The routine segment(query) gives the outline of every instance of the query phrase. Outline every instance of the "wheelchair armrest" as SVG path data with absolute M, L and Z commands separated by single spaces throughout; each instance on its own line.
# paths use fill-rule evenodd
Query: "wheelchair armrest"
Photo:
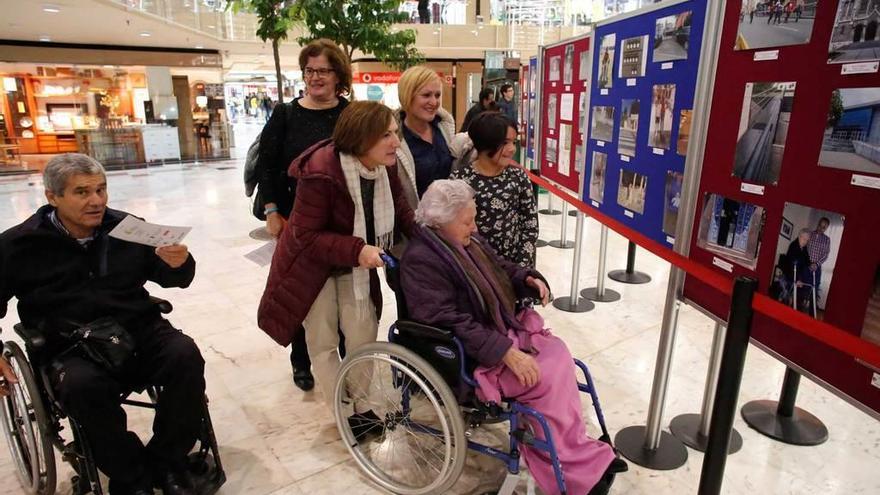
M 429 339 L 437 339 L 451 342 L 454 338 L 454 334 L 449 330 L 439 328 L 423 324 L 409 320 L 398 320 L 395 325 L 400 333 L 404 333 L 410 337 Z
M 35 328 L 27 327 L 23 323 L 14 324 L 14 330 L 23 340 L 27 348 L 37 350 L 43 347 L 46 343 L 45 336 Z
M 172 304 L 168 301 L 155 296 L 149 296 L 151 302 L 157 306 L 161 314 L 166 314 L 170 313 L 173 309 Z

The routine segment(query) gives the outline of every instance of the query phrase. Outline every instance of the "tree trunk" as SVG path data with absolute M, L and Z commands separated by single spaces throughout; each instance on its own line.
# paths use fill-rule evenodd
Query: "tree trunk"
M 278 103 L 280 104 L 284 102 L 283 85 L 283 79 L 280 62 L 279 46 L 280 40 L 276 38 L 272 42 L 274 60 L 276 72 L 278 95 Z

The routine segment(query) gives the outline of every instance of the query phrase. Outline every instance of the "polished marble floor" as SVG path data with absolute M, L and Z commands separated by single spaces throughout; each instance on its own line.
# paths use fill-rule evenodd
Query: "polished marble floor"
M 198 262 L 196 279 L 188 290 L 148 289 L 171 300 L 176 308 L 169 319 L 196 339 L 207 361 L 207 381 L 213 419 L 229 479 L 221 494 L 363 494 L 382 493 L 368 484 L 342 446 L 330 416 L 313 393 L 303 393 L 292 384 L 287 353 L 255 327 L 255 312 L 268 272 L 243 256 L 262 244 L 247 235 L 260 224 L 249 215 L 250 205 L 241 185 L 241 162 L 161 167 L 108 174 L 111 205 L 159 223 L 194 227 L 186 241 Z M 776 443 L 751 430 L 737 417 L 736 426 L 746 441 L 742 451 L 728 459 L 723 493 L 750 495 L 779 493 L 880 494 L 880 423 L 807 380 L 803 380 L 798 403 L 824 420 L 830 431 L 830 441 L 818 447 L 795 447 Z M 654 277 L 650 284 L 628 287 L 609 280 L 608 285 L 624 295 L 620 302 L 601 305 L 585 315 L 565 313 L 550 307 L 541 310 L 553 331 L 567 342 L 574 355 L 590 363 L 612 433 L 628 425 L 645 422 L 669 265 L 641 251 L 637 267 Z M 713 323 L 690 307 L 682 310 L 663 424 L 677 414 L 699 411 Z M 691 450 L 687 465 L 675 471 L 659 472 L 635 467 L 619 477 L 611 493 L 664 495 L 696 493 L 703 456 Z M 0 230 L 24 220 L 44 199 L 39 176 L 0 178 Z M 740 401 L 776 397 L 785 367 L 753 346 L 748 354 Z M 472 457 L 455 493 L 481 493 L 496 487 L 504 471 L 497 461 Z M 539 250 L 538 267 L 548 277 L 557 296 L 568 292 L 573 252 L 544 247 Z M 594 286 L 600 225 L 588 219 L 585 230 L 585 247 L 579 286 Z M 0 446 L 0 493 L 21 493 L 7 449 Z M 609 238 L 608 269 L 624 266 L 627 241 L 613 234 Z M 559 237 L 561 216 L 541 216 L 541 234 L 544 239 Z M 137 410 L 130 412 L 130 426 L 144 436 L 149 435 L 150 416 Z M 4 339 L 16 339 L 11 329 L 16 320 L 13 301 L 9 315 L 0 322 Z M 381 328 L 387 328 L 395 313 L 393 299 L 386 289 L 386 305 Z M 60 464 L 60 493 L 70 493 L 69 468 Z M 591 431 L 595 431 L 595 420 L 586 402 Z M 500 443 L 497 431 L 480 433 Z M 527 483 L 523 479 L 517 492 L 525 493 Z M 574 235 L 574 221 L 569 221 L 569 237 Z

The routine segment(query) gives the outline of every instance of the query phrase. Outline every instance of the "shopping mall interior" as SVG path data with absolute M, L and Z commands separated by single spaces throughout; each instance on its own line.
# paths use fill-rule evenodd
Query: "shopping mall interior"
M 412 29 L 427 66 L 441 77 L 443 106 L 459 126 L 483 88 L 512 83 L 520 110 L 517 161 L 535 173 L 539 230 L 535 269 L 542 274 L 557 301 L 573 293 L 576 304 L 535 307 L 548 329 L 588 366 L 602 409 L 581 393 L 582 412 L 589 437 L 599 438 L 603 421 L 629 469 L 615 475 L 610 494 L 880 494 L 880 324 L 879 260 L 875 244 L 879 154 L 858 150 L 875 142 L 868 134 L 852 137 L 860 122 L 880 122 L 850 109 L 876 109 L 880 97 L 861 96 L 852 104 L 845 92 L 833 125 L 822 89 L 812 89 L 810 73 L 767 65 L 740 77 L 774 44 L 752 26 L 781 24 L 792 37 L 808 22 L 813 41 L 775 51 L 764 64 L 796 64 L 814 46 L 824 53 L 844 5 L 878 2 L 792 1 L 791 16 L 771 12 L 762 1 L 638 0 L 439 0 L 430 2 L 429 23 L 419 23 L 419 1 L 392 1 L 409 19 L 392 30 Z M 48 201 L 42 172 L 51 159 L 69 152 L 87 154 L 105 166 L 109 206 L 158 225 L 191 227 L 183 242 L 197 263 L 195 280 L 184 290 L 147 282 L 148 293 L 173 303 L 168 319 L 195 341 L 203 357 L 208 408 L 225 479 L 216 494 L 270 495 L 420 493 L 476 494 L 545 493 L 524 464 L 514 476 L 497 457 L 469 449 L 457 480 L 435 491 L 390 490 L 356 455 L 317 390 L 303 391 L 293 383 L 290 354 L 258 327 L 257 316 L 269 275 L 272 243 L 242 182 L 247 154 L 280 98 L 287 103 L 308 89 L 298 62 L 300 25 L 281 43 L 279 85 L 271 45 L 258 39 L 256 14 L 229 11 L 222 0 L 0 0 L 0 119 L 0 232 L 22 223 Z M 34 402 L 52 402 L 43 392 L 19 387 L 22 399 L 2 398 L 5 446 L 0 448 L 0 494 L 40 493 L 92 493 L 78 481 L 84 478 L 51 442 L 56 434 L 68 447 L 76 435 L 61 418 L 61 430 L 30 427 L 55 406 L 35 412 Z M 838 275 L 829 287 L 835 260 L 827 266 L 825 286 L 814 281 L 812 319 L 767 297 L 779 237 L 782 249 L 819 216 L 828 221 Z M 664 86 L 650 86 L 652 64 L 628 58 L 641 80 L 614 71 L 614 85 L 602 83 L 605 41 L 618 25 L 617 41 L 641 34 L 631 24 L 648 15 L 656 71 L 679 86 L 675 104 Z M 831 189 L 849 199 L 819 199 L 809 213 L 795 214 L 789 206 L 805 202 L 789 184 L 800 153 L 825 157 L 856 156 L 868 165 L 817 165 Z M 352 58 L 354 100 L 374 100 L 398 110 L 398 70 L 358 50 Z M 701 19 L 687 21 L 692 67 L 671 55 L 661 74 L 657 46 L 689 46 L 661 31 L 661 16 L 684 9 Z M 796 417 L 779 418 L 775 402 L 769 411 L 777 431 L 761 432 L 740 411 L 752 401 L 780 401 L 780 393 L 796 394 Z M 463 411 L 464 438 L 504 452 L 511 445 L 507 422 L 487 420 L 477 424 Z M 740 147 L 752 134 L 767 141 L 771 180 L 750 175 L 751 160 L 739 172 Z M 8 313 L 0 321 L 0 340 L 31 350 L 13 328 L 20 322 L 10 274 L 0 285 Z M 754 306 L 745 303 L 746 321 L 729 303 L 735 275 L 759 278 Z M 394 292 L 383 279 L 378 341 L 387 341 L 399 314 Z M 146 442 L 152 434 L 154 409 L 125 406 L 129 429 Z M 415 459 L 412 447 L 392 445 L 385 454 L 398 469 L 419 472 L 431 460 Z M 842 67 L 874 63 L 841 87 L 880 86 L 876 55 Z M 598 157 L 608 151 L 602 169 L 617 200 L 593 196 Z M 673 426 L 687 413 L 703 446 L 688 448 Z M 816 147 L 784 147 L 788 127 L 799 140 L 818 127 Z M 801 446 L 787 435 L 825 426 L 825 437 Z M 645 86 L 641 120 L 637 101 L 601 99 Z M 748 81 L 747 96 L 727 98 L 721 81 Z M 644 283 L 624 283 L 607 275 L 624 269 L 645 275 Z M 670 177 L 679 177 L 671 228 L 664 209 L 670 198 Z M 595 137 L 604 114 L 596 108 L 611 108 L 609 138 Z M 583 64 L 581 85 L 568 93 L 576 56 Z M 735 198 L 734 224 L 720 227 L 712 222 L 728 211 Z M 443 432 L 422 426 L 406 433 L 443 439 Z M 580 289 L 620 295 L 591 303 Z M 135 391 L 128 398 L 151 404 L 157 397 Z M 619 159 L 638 171 L 611 174 Z M 708 165 L 724 154 L 724 171 L 713 172 Z M 739 140 L 714 137 L 739 126 Z M 54 458 L 51 477 L 44 474 L 43 455 Z M 645 423 L 650 434 L 619 435 Z M 760 219 L 764 242 L 744 213 Z M 744 117 L 721 119 L 725 104 Z M 768 49 L 732 59 L 761 43 Z M 848 253 L 866 257 L 856 264 L 845 261 Z M 707 418 L 734 427 L 733 436 Z M 877 37 L 877 19 L 865 29 Z

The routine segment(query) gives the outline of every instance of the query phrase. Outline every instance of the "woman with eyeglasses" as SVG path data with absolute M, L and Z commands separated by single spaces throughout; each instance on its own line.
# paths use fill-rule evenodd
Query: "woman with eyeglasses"
M 295 158 L 316 143 L 331 137 L 338 118 L 349 102 L 343 97 L 350 93 L 352 77 L 350 63 L 347 57 L 335 43 L 327 39 L 317 39 L 304 46 L 300 53 L 299 61 L 306 87 L 306 95 L 286 104 L 278 104 L 260 136 L 259 157 L 256 168 L 259 179 L 258 191 L 255 197 L 258 209 L 261 204 L 266 223 L 266 229 L 274 237 L 279 237 L 284 229 L 293 207 L 296 190 L 296 180 L 288 175 L 288 168 Z M 292 345 L 291 360 L 295 385 L 306 392 L 315 386 L 303 331 L 297 331 Z

